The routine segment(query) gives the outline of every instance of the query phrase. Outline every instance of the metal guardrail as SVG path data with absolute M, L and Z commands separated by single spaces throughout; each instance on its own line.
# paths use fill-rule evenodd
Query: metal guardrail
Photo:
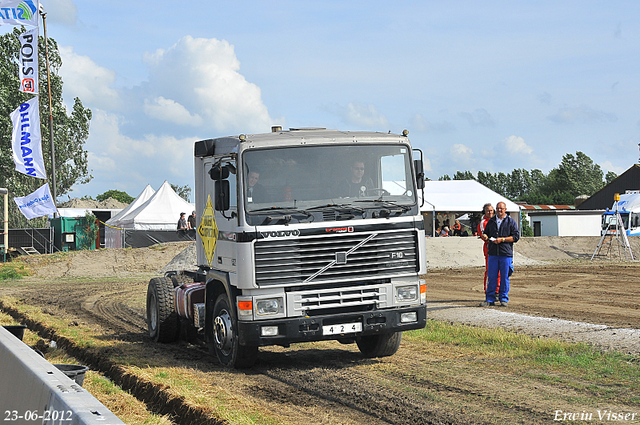
M 0 397 L 0 422 L 16 424 L 32 424 L 107 425 L 125 424 L 88 392 L 0 325 Z

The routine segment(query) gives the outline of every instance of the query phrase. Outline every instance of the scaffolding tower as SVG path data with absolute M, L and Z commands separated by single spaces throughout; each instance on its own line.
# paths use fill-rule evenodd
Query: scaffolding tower
M 612 227 L 609 222 L 603 227 L 602 236 L 591 258 L 592 261 L 595 256 L 599 254 L 604 245 L 608 245 L 607 255 L 609 255 L 614 244 L 614 239 L 620 256 L 621 249 L 624 249 L 625 259 L 628 260 L 630 256 L 631 261 L 635 261 L 633 255 L 629 242 L 626 229 L 618 208 L 618 203 L 620 199 L 620 194 L 616 193 L 614 196 L 614 203 L 611 216 L 614 217 L 614 223 Z M 608 236 L 609 239 L 605 241 Z

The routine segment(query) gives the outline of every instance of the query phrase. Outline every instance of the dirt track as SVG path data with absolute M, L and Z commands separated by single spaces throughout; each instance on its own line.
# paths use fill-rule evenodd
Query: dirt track
M 414 342 L 405 340 L 399 352 L 391 358 L 368 360 L 362 358 L 354 346 L 330 342 L 295 346 L 289 349 L 274 347 L 262 348 L 256 368 L 243 372 L 230 372 L 218 366 L 203 347 L 184 343 L 162 345 L 153 343 L 147 338 L 143 307 L 148 278 L 111 279 L 107 277 L 91 281 L 78 278 L 62 285 L 44 284 L 36 279 L 10 291 L 13 295 L 54 315 L 97 329 L 107 338 L 119 343 L 108 355 L 144 346 L 139 363 L 170 367 L 182 367 L 205 383 L 240 399 L 244 405 L 259 407 L 277 413 L 284 423 L 382 423 L 405 424 L 450 423 L 548 423 L 559 399 L 572 397 L 574 389 L 540 385 L 533 388 L 523 387 L 517 372 L 502 364 L 500 370 L 481 354 L 461 359 L 458 353 L 434 351 Z M 640 328 L 640 265 L 634 263 L 625 265 L 584 261 L 517 268 L 512 281 L 510 312 L 600 324 L 618 328 Z M 432 318 L 444 311 L 469 312 L 487 311 L 475 307 L 482 298 L 482 268 L 432 269 L 428 275 L 428 296 Z M 78 260 L 66 260 L 66 275 L 77 276 Z M 90 253 L 86 259 L 94 267 L 100 267 L 100 253 Z M 140 261 L 156 252 L 143 251 L 126 255 Z M 492 380 L 477 372 L 479 366 L 487 373 L 501 373 L 502 379 Z M 165 253 L 165 263 L 180 249 L 177 245 Z

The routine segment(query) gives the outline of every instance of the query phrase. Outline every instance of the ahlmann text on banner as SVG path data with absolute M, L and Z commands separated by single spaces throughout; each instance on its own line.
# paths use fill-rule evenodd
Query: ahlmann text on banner
M 38 26 L 39 8 L 39 1 L 29 0 L 0 0 L 0 25 L 15 25 Z
M 19 57 L 20 91 L 32 94 L 38 94 L 38 42 L 39 28 L 36 27 L 19 35 L 21 45 Z
M 37 178 L 46 179 L 46 173 L 42 154 L 39 109 L 38 97 L 35 97 L 30 100 L 22 104 L 10 114 L 13 125 L 12 141 L 13 157 L 17 171 Z
M 57 213 L 57 209 L 49 189 L 49 184 L 46 183 L 31 194 L 24 197 L 16 197 L 14 199 L 21 213 L 29 220 L 38 217 L 45 216 L 52 214 Z

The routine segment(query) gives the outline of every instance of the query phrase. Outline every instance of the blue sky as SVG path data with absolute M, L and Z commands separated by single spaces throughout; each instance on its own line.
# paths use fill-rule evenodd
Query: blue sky
M 287 127 L 318 126 L 343 130 L 410 131 L 411 142 L 425 152 L 427 176 L 432 179 L 461 170 L 507 172 L 517 168 L 549 170 L 559 164 L 564 153 L 584 152 L 603 168 L 620 174 L 638 161 L 640 136 L 640 4 L 636 1 L 446 1 L 318 1 L 148 2 L 81 0 L 44 0 L 48 35 L 59 43 L 62 55 L 65 102 L 70 105 L 76 95 L 94 112 L 87 148 L 93 181 L 74 188 L 70 197 L 93 196 L 115 188 L 136 197 L 148 183 L 156 189 L 165 181 L 193 187 L 193 142 L 200 139 L 243 133 L 268 132 L 272 124 Z

